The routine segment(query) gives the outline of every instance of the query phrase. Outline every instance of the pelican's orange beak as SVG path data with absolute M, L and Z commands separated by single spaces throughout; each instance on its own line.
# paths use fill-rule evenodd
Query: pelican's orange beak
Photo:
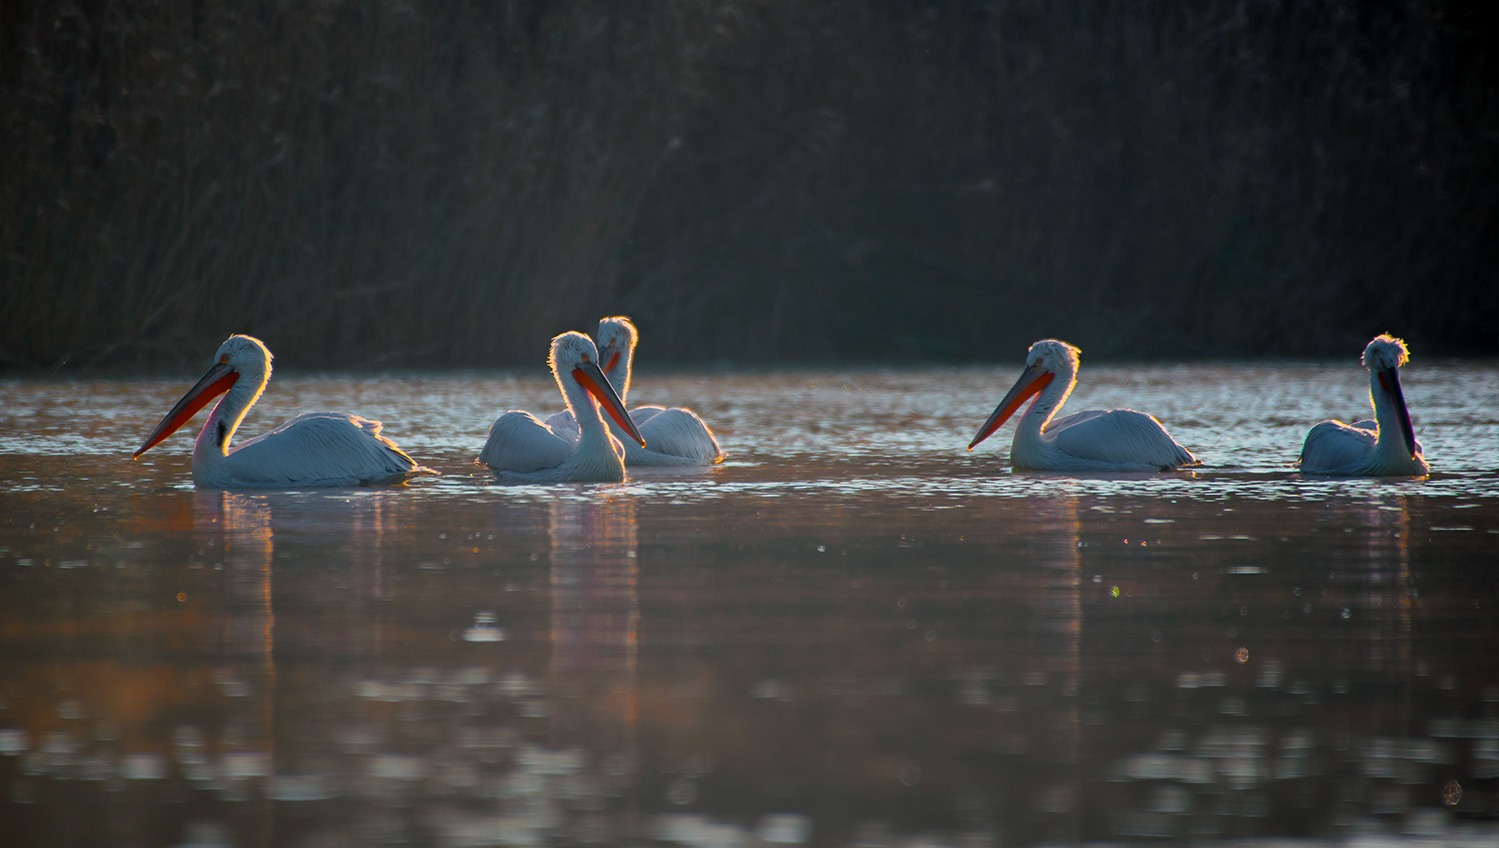
M 611 373 L 617 366 L 621 357 L 621 351 L 611 349 L 607 351 L 607 355 L 600 355 L 604 363 L 601 370 L 606 374 Z
M 991 415 L 984 423 L 968 446 L 970 451 L 990 436 L 1013 415 L 1024 402 L 1044 389 L 1054 378 L 1053 374 L 1036 365 L 1027 368 L 1005 396 Z
M 571 376 L 597 400 L 602 408 L 615 422 L 620 428 L 644 448 L 646 443 L 606 376 L 596 363 L 586 361 L 574 368 Z
M 193 387 L 182 396 L 150 434 L 140 448 L 134 452 L 133 459 L 138 460 L 139 456 L 165 439 L 185 424 L 202 408 L 215 398 L 229 390 L 240 376 L 226 362 L 219 362 L 210 368 Z

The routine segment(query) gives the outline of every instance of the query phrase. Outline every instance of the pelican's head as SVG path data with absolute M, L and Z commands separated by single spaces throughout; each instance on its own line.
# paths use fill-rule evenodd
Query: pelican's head
M 569 331 L 558 335 L 551 341 L 549 364 L 553 370 L 560 374 L 565 374 L 585 363 L 593 363 L 597 366 L 598 354 L 596 346 L 585 334 L 573 331 Z
M 1365 348 L 1361 360 L 1372 376 L 1371 394 L 1375 391 L 1372 386 L 1375 381 L 1388 398 L 1408 454 L 1413 457 L 1417 455 L 1417 445 L 1399 377 L 1399 369 L 1409 361 L 1409 354 L 1406 342 L 1385 332 L 1371 340 Z M 1376 397 L 1374 405 L 1378 418 L 1381 406 Z
M 1409 362 L 1409 352 L 1405 341 L 1386 333 L 1376 337 L 1369 342 L 1361 357 L 1362 364 L 1371 371 L 1385 371 L 1396 370 Z
M 1056 339 L 1044 339 L 1036 342 L 1029 348 L 1026 359 L 1026 368 L 1037 368 L 1056 377 L 1069 378 L 1077 373 L 1080 361 L 1080 349 L 1072 344 Z
M 638 331 L 630 318 L 623 316 L 612 316 L 600 320 L 596 334 L 599 358 L 601 367 L 606 374 L 613 374 L 623 359 L 627 365 L 638 340 Z
M 1066 342 L 1054 339 L 1044 339 L 1033 344 L 1028 350 L 1025 370 L 980 429 L 968 447 L 969 451 L 989 437 L 1031 397 L 1038 394 L 1060 376 L 1069 394 L 1078 368 L 1080 349 Z
M 272 368 L 273 355 L 262 341 L 249 335 L 235 334 L 226 339 L 216 351 L 215 358 L 217 362 L 227 364 L 231 370 L 246 379 L 254 378 L 258 380 L 263 377 L 268 381 Z
M 244 385 L 253 387 L 248 397 L 239 409 L 241 414 L 259 397 L 269 379 L 272 367 L 272 355 L 263 343 L 252 336 L 237 334 L 229 337 L 216 351 L 214 362 L 194 386 L 181 397 L 134 454 L 135 459 L 186 424 L 202 408 L 215 398 L 228 391 L 243 379 Z M 239 421 L 224 422 L 217 444 L 222 448 Z
M 598 362 L 598 351 L 593 341 L 584 333 L 569 331 L 556 336 L 552 341 L 549 358 L 549 365 L 565 396 L 572 397 L 564 381 L 570 380 L 582 387 L 615 422 L 626 433 L 644 447 L 645 442 Z M 580 421 L 582 410 L 574 410 Z

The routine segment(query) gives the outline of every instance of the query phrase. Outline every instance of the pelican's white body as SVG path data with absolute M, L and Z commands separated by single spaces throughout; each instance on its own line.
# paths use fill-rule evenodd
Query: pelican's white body
M 1128 409 L 1090 410 L 1068 415 L 1047 423 L 1055 408 L 1047 410 L 1044 391 L 1019 423 L 1012 441 L 1011 460 L 1016 469 L 1071 471 L 1164 471 L 1199 464 L 1193 455 L 1169 436 L 1159 421 L 1149 414 Z
M 607 423 L 611 432 L 623 443 L 626 466 L 690 466 L 711 465 L 722 461 L 724 455 L 711 430 L 695 412 L 687 408 L 646 405 L 632 408 L 629 413 L 647 442 L 644 448 L 628 438 L 612 421 Z M 601 319 L 596 336 L 601 365 L 616 385 L 621 401 L 627 401 L 631 385 L 634 350 L 638 342 L 638 331 L 628 317 L 617 316 Z M 578 427 L 569 410 L 549 416 L 545 424 L 550 430 L 567 438 L 577 438 Z
M 1174 440 L 1154 416 L 1129 409 L 1089 410 L 1053 419 L 1077 384 L 1078 348 L 1064 342 L 1049 339 L 1037 342 L 1028 350 L 1026 374 L 1049 374 L 1053 376 L 1017 423 L 1011 446 L 1011 463 L 1016 469 L 1101 472 L 1135 472 L 1171 470 L 1199 464 L 1193 454 Z
M 428 473 L 381 433 L 382 423 L 350 414 L 327 412 L 304 413 L 226 452 L 215 443 L 216 416 L 231 400 L 222 399 L 198 437 L 193 450 L 193 478 L 198 487 L 217 489 L 280 487 L 334 487 L 399 482 L 417 474 Z
M 1382 334 L 1367 345 L 1361 360 L 1370 373 L 1370 400 L 1376 417 L 1347 424 L 1337 420 L 1327 420 L 1314 425 L 1306 436 L 1299 462 L 1303 473 L 1336 476 L 1425 476 L 1430 472 L 1420 444 L 1413 436 L 1414 452 L 1405 444 L 1402 429 L 1402 415 L 1409 421 L 1398 383 L 1398 369 L 1408 361 L 1408 351 L 1403 340 Z M 1392 382 L 1393 389 L 1381 383 L 1381 372 Z
M 575 422 L 570 431 L 552 427 L 526 411 L 510 410 L 498 417 L 490 427 L 486 443 L 474 462 L 489 467 L 502 480 L 509 482 L 620 482 L 625 479 L 624 452 L 621 442 L 606 428 L 597 403 L 584 387 L 568 375 L 580 364 L 598 358 L 593 342 L 580 333 L 565 333 L 554 339 L 549 363 L 554 377 L 568 407 L 568 420 Z
M 264 391 L 271 373 L 271 353 L 258 339 L 236 334 L 219 347 L 217 367 L 240 375 L 214 407 L 197 438 L 192 455 L 192 474 L 196 486 L 210 489 L 331 487 L 398 482 L 418 474 L 437 473 L 418 465 L 392 441 L 380 435 L 381 423 L 349 414 L 325 412 L 301 414 L 266 433 L 231 449 L 229 444 L 248 411 Z

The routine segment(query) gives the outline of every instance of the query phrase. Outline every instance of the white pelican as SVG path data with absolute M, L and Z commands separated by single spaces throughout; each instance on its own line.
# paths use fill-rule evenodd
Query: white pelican
M 1425 476 L 1430 472 L 1420 444 L 1416 439 L 1400 385 L 1399 370 L 1410 359 L 1405 341 L 1384 333 L 1368 343 L 1360 360 L 1370 373 L 1370 398 L 1376 418 L 1348 424 L 1335 420 L 1326 420 L 1315 425 L 1306 436 L 1299 461 L 1303 473 L 1346 476 Z
M 1076 471 L 1151 471 L 1168 470 L 1200 464 L 1192 454 L 1170 437 L 1158 420 L 1147 414 L 1128 409 L 1088 410 L 1051 420 L 1075 387 L 1080 349 L 1063 341 L 1048 339 L 1036 342 L 1028 350 L 1025 370 L 969 444 L 969 451 L 990 436 L 1031 396 L 1040 394 L 1017 425 L 1011 448 L 1011 463 L 1017 469 Z
M 630 442 L 618 428 L 610 428 L 624 444 L 626 466 L 674 466 L 715 464 L 723 460 L 724 455 L 711 430 L 695 412 L 688 408 L 645 405 L 630 409 L 630 417 L 637 424 L 648 448 Z M 622 402 L 626 401 L 631 387 L 634 350 L 638 342 L 638 330 L 628 317 L 614 316 L 600 320 L 596 335 L 600 364 L 605 374 L 612 375 Z M 576 438 L 577 428 L 566 411 L 549 417 L 547 425 L 571 438 Z
M 598 364 L 597 348 L 585 334 L 569 331 L 552 339 L 549 366 L 572 416 L 582 427 L 569 438 L 527 412 L 514 410 L 504 413 L 491 425 L 485 446 L 474 462 L 490 468 L 503 480 L 521 482 L 621 482 L 625 477 L 622 446 L 603 423 L 600 406 L 630 439 L 644 446 L 644 439 Z
M 381 423 L 342 413 L 308 413 L 297 416 L 268 432 L 230 450 L 229 443 L 250 407 L 258 400 L 270 379 L 272 355 L 262 342 L 247 335 L 231 335 L 218 349 L 215 362 L 169 411 L 134 454 L 135 459 L 182 427 L 204 406 L 222 393 L 223 397 L 210 414 L 195 443 L 192 458 L 194 484 L 202 488 L 221 489 L 265 487 L 322 487 L 401 482 L 415 475 L 438 473 L 418 465 L 392 441 L 380 435 Z

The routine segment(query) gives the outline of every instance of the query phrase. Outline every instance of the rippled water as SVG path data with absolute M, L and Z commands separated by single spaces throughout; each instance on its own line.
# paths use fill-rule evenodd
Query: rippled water
M 715 428 L 730 459 L 712 470 L 643 472 L 619 486 L 500 486 L 468 464 L 497 411 L 559 407 L 546 375 L 278 376 L 243 428 L 253 435 L 300 411 L 337 408 L 384 420 L 387 434 L 446 475 L 399 488 L 243 494 L 193 491 L 184 432 L 132 464 L 128 455 L 195 374 L 171 381 L 0 382 L 0 823 L 24 845 L 1025 845 L 1091 842 L 1495 844 L 1499 819 L 1499 366 L 1415 362 L 1404 387 L 1434 474 L 1427 480 L 1305 480 L 1291 468 L 1307 426 L 1324 417 L 1363 417 L 1367 379 L 1356 363 L 1086 367 L 1069 409 L 1125 405 L 1153 412 L 1207 464 L 1193 474 L 1082 476 L 1011 473 L 1005 464 L 1009 427 L 972 454 L 963 448 L 1019 368 L 640 375 L 632 398 L 692 404 Z

